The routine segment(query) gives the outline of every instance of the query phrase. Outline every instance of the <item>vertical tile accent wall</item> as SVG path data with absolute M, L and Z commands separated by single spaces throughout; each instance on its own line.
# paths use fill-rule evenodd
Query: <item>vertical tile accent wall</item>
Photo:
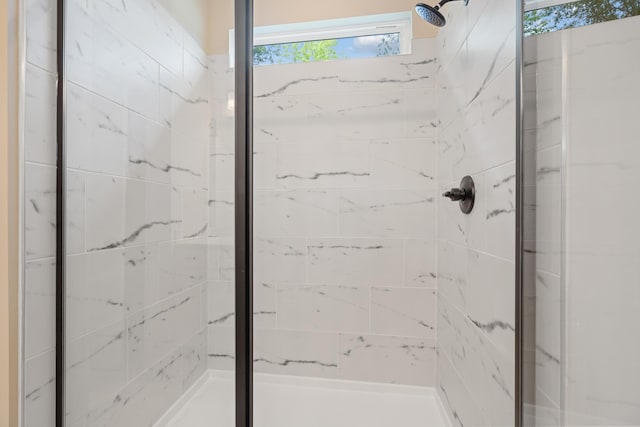
M 70 425 L 87 427 L 100 425 L 139 426 L 153 423 L 206 369 L 206 314 L 208 161 L 208 68 L 206 55 L 155 1 L 70 0 L 68 7 L 67 92 L 68 202 L 67 418 Z M 55 33 L 55 0 L 27 0 L 25 186 L 25 378 L 24 401 L 25 427 L 54 426 L 55 295 L 55 146 Z
M 468 216 L 463 215 L 456 204 L 444 200 L 439 204 L 438 227 L 438 391 L 456 426 L 488 425 L 505 426 L 514 423 L 515 231 L 515 162 L 516 132 L 515 33 L 516 9 L 514 0 L 471 1 L 467 7 L 461 2 L 450 3 L 444 9 L 448 23 L 438 34 L 440 65 L 438 75 L 439 172 L 438 177 L 439 192 L 458 185 L 464 175 L 473 175 L 477 186 L 477 200 L 474 212 Z
M 312 63 L 264 66 L 255 68 L 255 323 L 255 369 L 260 372 L 433 386 L 435 371 L 436 305 L 437 152 L 436 148 L 436 40 L 415 40 L 413 55 Z M 233 360 L 233 292 L 230 279 L 220 267 L 221 280 L 210 283 L 209 356 L 211 367 L 230 367 Z M 216 221 L 211 238 L 227 239 L 232 225 L 232 139 L 225 116 L 218 115 L 211 170 L 219 175 L 211 181 L 225 186 L 211 202 L 210 214 Z M 212 85 L 226 80 L 228 58 L 214 58 Z M 217 93 L 211 97 L 224 109 L 229 97 L 224 90 L 214 89 Z

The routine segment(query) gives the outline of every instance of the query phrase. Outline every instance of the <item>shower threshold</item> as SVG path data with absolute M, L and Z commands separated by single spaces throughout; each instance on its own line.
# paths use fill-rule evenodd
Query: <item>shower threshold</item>
M 254 374 L 254 426 L 262 427 L 450 427 L 443 408 L 433 388 L 369 383 L 265 374 Z M 207 371 L 154 426 L 159 427 L 234 427 L 234 385 L 232 372 Z

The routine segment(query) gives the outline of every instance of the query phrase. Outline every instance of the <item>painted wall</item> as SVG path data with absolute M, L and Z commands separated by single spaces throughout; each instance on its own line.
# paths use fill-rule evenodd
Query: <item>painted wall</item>
M 430 386 L 434 384 L 435 366 L 437 185 L 436 180 L 436 45 L 434 39 L 414 40 L 413 55 L 316 63 L 264 66 L 255 68 L 255 205 L 254 209 L 255 245 L 255 369 L 260 372 Z M 212 239 L 230 237 L 233 231 L 233 139 L 230 132 L 221 130 L 215 140 L 211 187 L 220 191 L 209 203 L 217 224 L 210 229 Z M 210 366 L 232 368 L 233 341 L 218 338 L 233 335 L 233 284 L 228 276 L 209 284 Z M 227 59 L 222 55 L 213 65 L 212 86 L 225 79 Z M 224 109 L 227 102 L 226 91 L 220 90 L 211 97 Z
M 205 54 L 174 20 L 153 1 L 122 2 L 77 0 L 68 3 L 67 124 L 67 211 L 68 215 L 67 302 L 67 418 L 70 424 L 134 426 L 150 425 L 206 370 L 206 225 L 208 121 L 208 80 Z M 54 424 L 55 288 L 55 0 L 30 0 L 27 4 L 27 50 L 25 124 L 25 277 L 25 348 L 24 383 L 25 426 L 47 427 Z
M 461 1 L 446 6 L 448 24 L 438 34 L 440 69 L 438 75 L 439 97 L 439 192 L 458 186 L 462 176 L 472 175 L 476 181 L 477 197 L 475 210 L 468 216 L 463 215 L 456 204 L 444 201 L 439 204 L 438 247 L 438 390 L 453 420 L 459 425 L 514 425 L 514 386 L 515 204 L 516 90 L 515 77 L 516 9 L 513 0 L 494 0 L 482 2 L 472 0 L 466 8 Z
M 17 44 L 17 3 L 3 0 L 0 4 L 0 220 L 0 427 L 16 427 L 18 423 L 18 403 L 19 399 L 18 384 L 19 379 L 18 370 L 19 347 L 18 338 L 19 325 L 18 320 L 18 197 L 19 184 L 18 172 L 17 105 L 17 75 L 18 67 Z
M 398 0 L 394 1 L 382 0 L 351 0 L 347 2 L 338 0 L 325 0 L 319 8 L 317 1 L 307 0 L 255 0 L 254 5 L 255 10 L 254 14 L 255 26 L 262 26 L 362 16 L 405 11 L 412 11 L 416 2 L 412 0 Z M 210 17 L 210 27 L 215 29 L 209 36 L 208 51 L 213 54 L 223 54 L 228 53 L 228 30 L 233 28 L 233 2 L 229 0 L 214 0 Z M 424 38 L 433 37 L 438 33 L 433 26 L 423 24 L 414 13 L 413 38 Z

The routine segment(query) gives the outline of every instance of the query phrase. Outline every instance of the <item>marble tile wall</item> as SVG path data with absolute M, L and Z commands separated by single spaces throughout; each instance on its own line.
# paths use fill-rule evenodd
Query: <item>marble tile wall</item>
M 68 315 L 67 417 L 69 425 L 88 427 L 106 425 L 131 426 L 150 425 L 206 370 L 207 230 L 209 104 L 207 56 L 155 1 L 71 0 L 68 6 L 67 109 L 68 185 L 67 257 Z M 27 17 L 25 143 L 25 377 L 24 400 L 25 427 L 54 426 L 55 294 L 55 21 L 55 0 L 27 0 Z
M 261 372 L 431 386 L 435 384 L 437 179 L 436 42 L 428 39 L 415 41 L 412 55 L 318 63 L 265 66 L 255 69 L 255 322 L 255 368 Z M 229 243 L 233 230 L 233 136 L 228 105 L 232 95 L 228 57 L 212 58 L 212 113 L 215 118 L 211 156 L 210 238 L 220 242 L 216 279 L 209 283 L 209 366 L 215 368 L 233 367 L 233 294 Z
M 636 118 L 639 108 L 640 88 L 636 81 L 640 66 L 640 16 L 528 38 L 526 46 L 529 110 L 527 140 L 532 164 L 529 168 L 531 211 L 535 208 L 535 229 L 528 229 L 531 255 L 527 262 L 534 285 L 530 286 L 529 359 L 535 363 L 530 384 L 537 425 L 561 426 L 634 425 L 640 423 L 640 402 L 637 391 L 640 353 L 637 337 L 640 331 L 636 319 L 639 307 L 637 279 L 634 263 L 638 259 L 637 229 L 632 200 L 625 199 L 625 183 L 637 181 L 639 172 L 636 158 L 639 127 Z M 626 209 L 619 200 L 629 200 L 632 209 Z
M 438 310 L 437 375 L 436 386 L 454 424 L 461 426 L 483 425 L 504 426 L 514 424 L 515 242 L 515 189 L 516 105 L 515 33 L 516 13 L 515 2 L 508 0 L 472 1 L 466 6 L 461 2 L 450 3 L 444 9 L 448 23 L 437 36 L 439 64 L 438 77 L 438 181 L 439 193 L 458 185 L 464 175 L 474 176 L 477 189 L 476 208 L 466 217 L 456 204 L 446 201 L 439 202 L 438 223 Z

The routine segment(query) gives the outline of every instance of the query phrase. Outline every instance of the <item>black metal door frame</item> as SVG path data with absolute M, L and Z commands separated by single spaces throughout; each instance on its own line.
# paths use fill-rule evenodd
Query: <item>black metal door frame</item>
M 235 0 L 235 162 L 235 283 L 236 373 L 236 427 L 253 427 L 253 237 L 253 0 Z

